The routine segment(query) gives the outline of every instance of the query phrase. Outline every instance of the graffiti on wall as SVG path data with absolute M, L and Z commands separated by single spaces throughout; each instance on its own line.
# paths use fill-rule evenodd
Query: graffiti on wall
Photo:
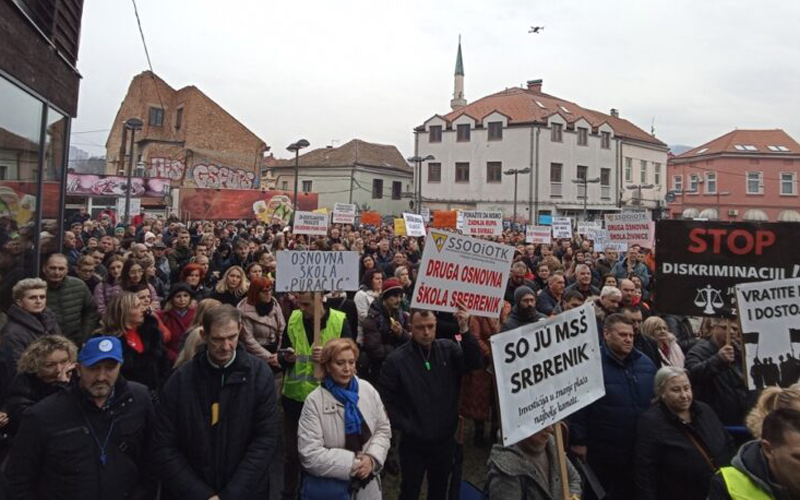
M 154 157 L 150 159 L 149 177 L 156 177 L 167 178 L 173 181 L 179 181 L 184 178 L 185 170 L 185 165 L 183 161 L 176 159 L 161 157 Z
M 250 189 L 258 187 L 258 180 L 254 172 L 245 170 L 209 164 L 197 164 L 192 169 L 192 179 L 195 185 L 200 188 L 221 189 Z

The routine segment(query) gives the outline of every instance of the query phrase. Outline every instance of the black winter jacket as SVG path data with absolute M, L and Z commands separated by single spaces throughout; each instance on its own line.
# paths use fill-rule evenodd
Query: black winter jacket
M 163 342 L 163 337 L 155 317 L 148 314 L 137 330 L 144 346 L 144 352 L 140 354 L 133 349 L 125 340 L 121 338 L 123 349 L 123 357 L 124 361 L 121 371 L 124 376 L 129 380 L 138 382 L 148 387 L 154 395 L 160 391 L 170 374 L 171 367 L 167 351 Z
M 146 500 L 155 498 L 154 481 L 145 474 L 145 453 L 153 423 L 153 407 L 146 387 L 134 382 L 127 382 L 121 375 L 117 380 L 112 398 L 106 409 L 99 409 L 76 384 L 45 399 L 28 410 L 14 440 L 6 472 L 11 498 L 22 500 L 89 500 L 126 499 Z M 101 451 L 92 433 L 103 443 L 110 433 L 106 450 L 106 464 L 101 466 Z
M 47 294 L 47 306 L 56 316 L 60 327 L 64 335 L 78 345 L 82 345 L 99 323 L 96 303 L 86 284 L 78 278 L 67 275 L 62 282 L 56 285 L 49 284 Z
M 527 318 L 521 315 L 516 304 L 512 309 L 508 317 L 501 327 L 501 332 L 509 331 L 530 323 L 535 323 L 547 318 L 537 310 L 534 310 L 532 318 Z
M 679 499 L 684 500 L 705 500 L 714 470 L 689 438 L 688 433 L 694 438 L 717 468 L 728 465 L 735 451 L 733 440 L 711 408 L 703 402 L 694 402 L 691 408 L 692 422 L 686 425 L 662 403 L 656 404 L 640 416 L 637 427 L 636 441 L 635 481 L 637 492 L 637 500 Z
M 403 330 L 400 336 L 395 335 L 391 330 L 391 323 L 388 312 L 384 306 L 382 301 L 379 297 L 371 303 L 367 316 L 363 322 L 363 347 L 369 358 L 372 373 L 378 374 L 384 361 L 396 348 L 410 340 L 410 333 L 409 314 L 400 310 L 394 319 L 399 322 Z
M 552 293 L 549 288 L 546 287 L 541 291 L 537 297 L 536 303 L 536 307 L 539 312 L 546 316 L 553 314 L 553 310 L 558 306 L 560 302 Z
M 158 408 L 156 428 L 150 455 L 152 464 L 164 487 L 164 499 L 205 500 L 217 494 L 223 500 L 260 500 L 269 497 L 269 468 L 276 446 L 278 430 L 278 418 L 275 385 L 272 372 L 267 364 L 246 352 L 241 345 L 237 348 L 235 360 L 225 369 L 213 368 L 209 361 L 205 347 L 188 363 L 179 368 L 171 377 L 164 388 L 164 396 Z M 218 423 L 212 427 L 212 404 L 214 397 L 214 386 L 218 387 L 219 417 Z
M 22 420 L 24 413 L 31 407 L 46 397 L 65 389 L 66 384 L 60 383 L 48 384 L 42 381 L 34 374 L 24 373 L 20 373 L 13 380 L 10 385 L 6 402 L 6 408 L 9 418 L 9 424 L 4 430 L 11 434 L 16 433 Z

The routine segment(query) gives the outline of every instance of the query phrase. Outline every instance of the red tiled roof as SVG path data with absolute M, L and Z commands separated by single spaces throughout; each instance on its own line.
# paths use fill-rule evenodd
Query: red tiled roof
M 300 167 L 338 167 L 358 165 L 385 168 L 394 168 L 411 172 L 412 168 L 395 146 L 370 143 L 358 139 L 354 139 L 338 147 L 334 148 L 319 148 L 300 155 L 298 161 Z M 294 167 L 295 159 L 280 159 L 276 161 L 275 167 Z
M 779 155 L 800 154 L 800 145 L 782 129 L 772 129 L 770 130 L 734 130 L 702 145 L 685 152 L 675 157 L 676 160 L 723 153 L 746 154 L 775 154 Z
M 626 120 L 597 111 L 582 107 L 572 102 L 547 94 L 527 89 L 514 87 L 482 98 L 469 104 L 463 108 L 453 111 L 443 117 L 446 121 L 451 122 L 463 114 L 466 114 L 481 121 L 487 116 L 496 111 L 508 116 L 510 124 L 516 123 L 545 122 L 552 114 L 560 114 L 570 125 L 583 117 L 594 129 L 607 122 L 614 130 L 616 135 L 621 137 L 662 146 L 667 146 L 662 141 Z M 561 106 L 567 109 L 568 113 L 562 110 Z

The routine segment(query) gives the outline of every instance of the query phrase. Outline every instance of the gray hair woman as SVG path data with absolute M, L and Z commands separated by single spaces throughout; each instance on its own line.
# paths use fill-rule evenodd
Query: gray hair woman
M 675 336 L 668 329 L 666 322 L 661 318 L 657 316 L 651 316 L 644 321 L 640 328 L 642 334 L 654 340 L 657 344 L 662 366 L 674 366 L 683 368 L 685 356 L 682 350 L 678 344 Z
M 728 464 L 734 452 L 733 441 L 710 406 L 693 399 L 692 389 L 687 370 L 680 367 L 665 366 L 658 370 L 654 380 L 655 398 L 654 405 L 640 416 L 637 427 L 635 464 L 635 482 L 638 499 L 647 500 L 668 499 L 705 500 L 711 479 L 718 468 Z

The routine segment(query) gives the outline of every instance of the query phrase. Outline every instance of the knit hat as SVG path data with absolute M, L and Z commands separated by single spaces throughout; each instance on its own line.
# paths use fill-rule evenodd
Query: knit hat
M 404 290 L 401 284 L 398 279 L 392 278 L 383 281 L 382 291 L 381 295 L 383 299 L 384 298 L 397 294 L 398 295 L 402 294 Z
M 148 239 L 155 239 L 155 234 L 149 231 L 145 233 L 144 238 L 144 244 L 148 247 L 152 247 L 154 243 L 155 242 L 148 242 Z
M 171 301 L 174 296 L 181 292 L 186 292 L 192 297 L 194 292 L 191 287 L 191 286 L 183 282 L 179 282 L 173 285 L 172 285 L 169 291 L 167 298 L 167 302 Z
M 517 288 L 514 292 L 514 301 L 515 305 L 519 304 L 522 299 L 527 295 L 533 295 L 535 299 L 535 293 L 530 287 L 522 285 Z

